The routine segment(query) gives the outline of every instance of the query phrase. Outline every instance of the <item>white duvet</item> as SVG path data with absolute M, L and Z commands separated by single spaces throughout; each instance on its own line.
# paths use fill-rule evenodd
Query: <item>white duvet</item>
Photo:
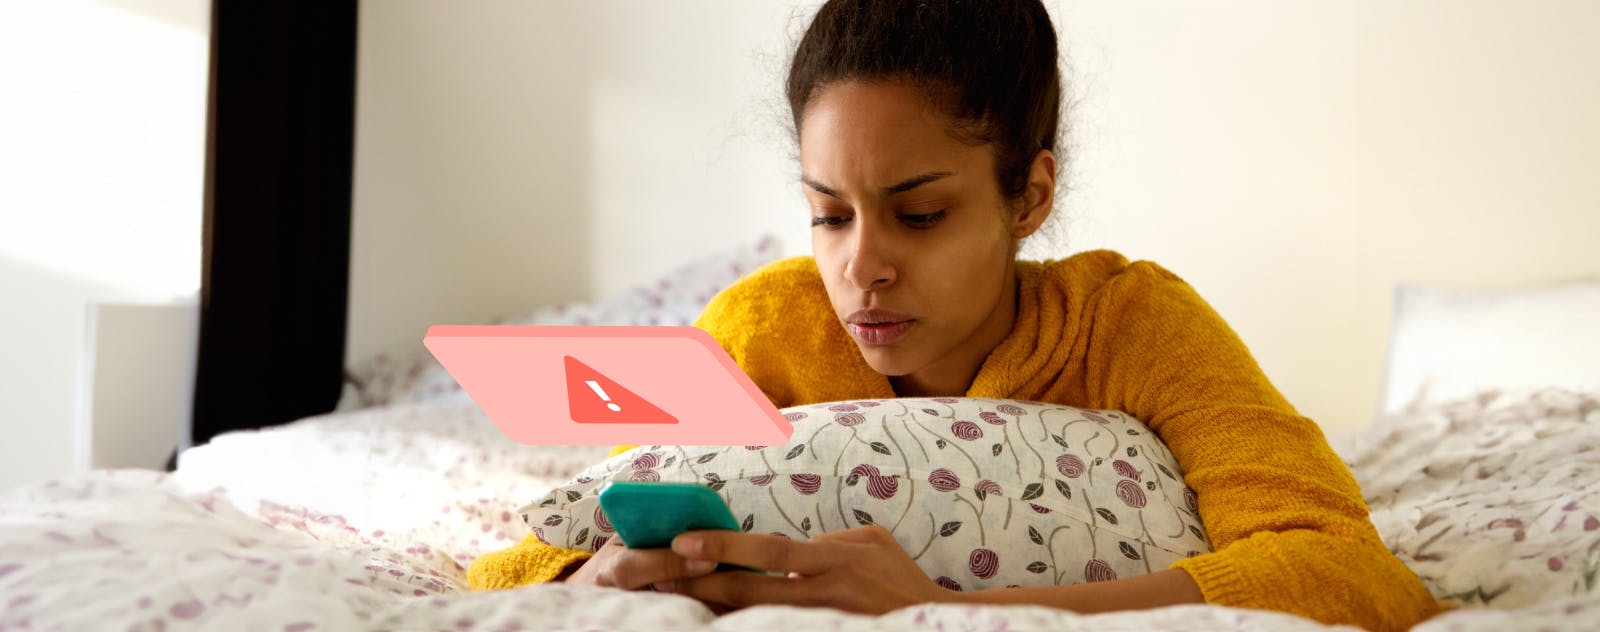
M 680 596 L 553 584 L 485 594 L 465 590 L 464 568 L 477 554 L 504 547 L 528 533 L 511 506 L 605 456 L 606 448 L 524 447 L 505 440 L 469 399 L 458 397 L 310 418 L 276 429 L 228 434 L 184 454 L 174 475 L 138 470 L 104 471 L 16 488 L 0 495 L 0 631 L 65 629 L 162 630 L 201 628 L 234 630 L 687 629 L 949 629 L 1182 630 L 1228 628 L 1320 630 L 1328 627 L 1290 615 L 1209 605 L 1088 616 L 1043 607 L 926 605 L 873 617 L 812 608 L 756 607 L 718 617 L 696 602 Z M 1593 591 L 1600 559 L 1600 395 L 1548 390 L 1485 396 L 1382 423 L 1346 451 L 1383 537 L 1439 597 L 1459 606 L 1417 627 L 1421 630 L 1593 629 L 1600 626 L 1600 594 Z

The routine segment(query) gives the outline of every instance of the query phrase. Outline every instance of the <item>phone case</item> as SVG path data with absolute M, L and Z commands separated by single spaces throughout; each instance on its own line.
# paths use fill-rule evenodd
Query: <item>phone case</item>
M 686 531 L 701 529 L 725 529 L 739 531 L 740 526 L 722 498 L 712 489 L 693 483 L 616 481 L 607 484 L 599 494 L 600 507 L 624 544 L 631 548 L 668 548 L 673 538 Z M 722 563 L 717 570 L 755 570 Z
M 668 547 L 676 535 L 693 529 L 724 529 L 739 530 L 739 526 L 722 498 L 709 488 L 691 483 L 649 482 L 611 482 L 599 494 L 601 508 L 625 545 L 631 548 L 649 548 Z

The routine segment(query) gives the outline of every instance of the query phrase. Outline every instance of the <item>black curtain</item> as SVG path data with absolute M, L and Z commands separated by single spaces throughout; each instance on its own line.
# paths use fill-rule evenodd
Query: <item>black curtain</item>
M 351 207 L 357 20 L 357 0 L 214 0 L 212 8 L 210 95 L 198 356 L 191 436 L 196 446 L 228 430 L 269 426 L 332 410 L 340 396 L 345 339 Z

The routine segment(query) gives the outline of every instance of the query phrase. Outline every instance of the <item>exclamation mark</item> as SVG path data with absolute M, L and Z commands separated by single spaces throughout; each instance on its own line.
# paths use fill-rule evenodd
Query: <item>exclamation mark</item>
M 607 407 L 611 410 L 620 413 L 621 409 L 618 404 L 611 402 L 610 398 L 601 388 L 596 381 L 590 380 L 584 381 L 602 400 L 607 402 Z

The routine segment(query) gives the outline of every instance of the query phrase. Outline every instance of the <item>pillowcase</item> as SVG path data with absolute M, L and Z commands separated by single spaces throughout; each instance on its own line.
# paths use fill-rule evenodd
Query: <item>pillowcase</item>
M 930 578 L 952 590 L 1051 585 L 1116 579 L 1166 569 L 1173 561 L 1211 551 L 1197 512 L 1197 499 L 1169 450 L 1145 425 L 1121 412 L 1088 410 L 1038 402 L 967 398 L 901 398 L 806 405 L 783 410 L 795 429 L 789 443 L 781 446 L 640 446 L 603 461 L 518 510 L 538 538 L 551 546 L 594 551 L 616 534 L 598 504 L 598 489 L 609 480 L 696 482 L 719 492 L 745 530 L 805 540 L 817 534 L 874 523 L 887 528 Z
M 765 235 L 754 242 L 692 260 L 655 280 L 609 300 L 544 306 L 524 314 L 494 318 L 489 324 L 504 325 L 579 325 L 688 326 L 697 318 L 717 292 L 749 273 L 781 257 L 781 245 L 773 235 Z M 426 400 L 461 392 L 460 386 L 421 344 L 420 338 L 414 347 L 398 353 L 380 353 L 345 372 L 345 380 L 349 387 L 339 403 L 339 410 Z
M 1600 362 L 1595 361 L 1600 345 L 1600 282 L 1588 281 L 1488 290 L 1455 290 L 1405 285 L 1397 289 L 1382 413 L 1419 412 L 1429 407 L 1471 397 L 1486 390 L 1549 387 L 1600 389 Z

